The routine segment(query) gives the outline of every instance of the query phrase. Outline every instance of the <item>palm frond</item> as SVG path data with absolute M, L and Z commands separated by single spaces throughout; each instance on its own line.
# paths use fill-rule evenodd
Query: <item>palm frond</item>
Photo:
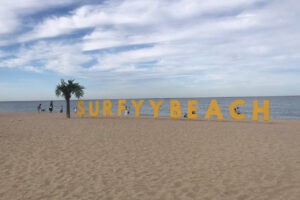
M 72 94 L 73 94 L 78 98 L 82 97 L 84 94 L 84 87 L 79 84 L 74 82 L 76 80 L 69 80 L 66 82 L 62 79 L 61 78 L 61 83 L 56 86 L 56 88 L 55 92 L 57 96 L 62 96 L 66 99 L 70 99 Z

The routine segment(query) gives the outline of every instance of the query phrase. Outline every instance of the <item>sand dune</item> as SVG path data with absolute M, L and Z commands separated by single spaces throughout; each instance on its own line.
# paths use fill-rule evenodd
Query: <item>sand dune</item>
M 75 118 L 68 120 L 64 115 L 44 113 L 0 113 L 0 199 L 10 200 L 27 199 L 118 199 L 139 200 L 143 199 L 182 200 L 189 199 L 244 200 L 249 199 L 296 200 L 300 199 L 300 121 L 241 122 L 223 121 L 198 121 L 143 118 L 139 119 L 127 118 L 99 119 L 88 119 Z

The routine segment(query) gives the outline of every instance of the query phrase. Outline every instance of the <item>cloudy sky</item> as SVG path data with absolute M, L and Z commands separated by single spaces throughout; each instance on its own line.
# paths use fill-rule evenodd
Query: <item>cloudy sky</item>
M 296 0 L 228 0 L 224 1 L 214 0 L 110 0 L 106 1 L 52 0 L 47 1 L 33 0 L 0 0 L 0 100 L 43 100 L 56 99 L 54 91 L 56 84 L 62 79 L 74 79 L 86 87 L 86 98 L 131 98 L 160 97 L 194 97 L 278 95 L 300 95 L 300 3 Z

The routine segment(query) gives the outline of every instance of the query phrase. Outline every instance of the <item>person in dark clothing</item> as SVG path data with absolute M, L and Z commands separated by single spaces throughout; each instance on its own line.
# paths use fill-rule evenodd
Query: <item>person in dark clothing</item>
M 237 105 L 234 109 L 235 113 L 239 115 L 241 114 L 241 113 L 238 106 Z
M 49 108 L 49 112 L 52 113 L 53 109 L 53 101 L 51 101 L 50 104 Z
M 41 112 L 41 104 L 39 104 L 37 108 L 37 111 L 40 112 Z

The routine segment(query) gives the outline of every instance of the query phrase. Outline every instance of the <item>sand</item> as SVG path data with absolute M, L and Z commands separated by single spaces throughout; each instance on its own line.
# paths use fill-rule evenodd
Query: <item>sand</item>
M 0 113 L 0 199 L 6 200 L 31 199 L 126 199 L 130 200 L 157 199 L 167 200 L 172 199 L 184 200 L 189 199 L 244 200 L 249 199 L 258 200 L 262 199 L 267 200 L 300 200 L 300 121 L 295 120 L 285 121 L 255 122 L 250 121 L 240 122 L 229 121 L 179 120 L 143 118 L 139 119 L 127 118 L 94 119 L 88 118 L 80 118 L 66 119 L 63 114 L 35 113 Z

